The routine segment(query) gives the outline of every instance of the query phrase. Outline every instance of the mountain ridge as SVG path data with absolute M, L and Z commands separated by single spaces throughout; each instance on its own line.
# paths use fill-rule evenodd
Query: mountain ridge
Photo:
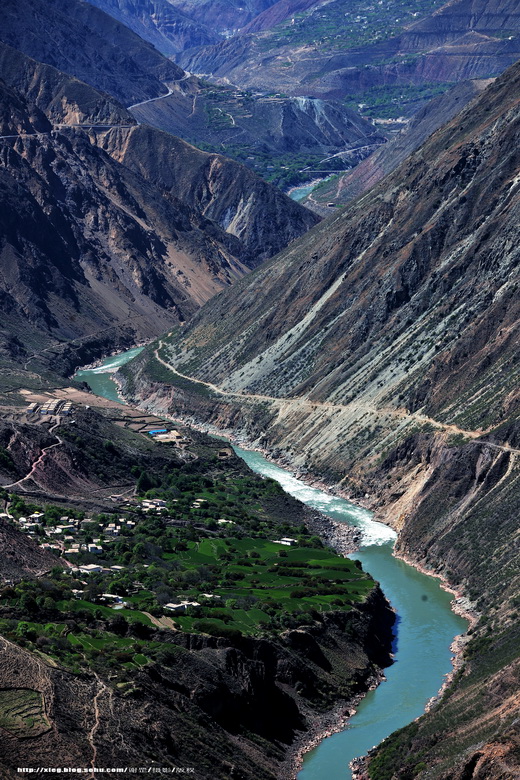
M 130 114 L 112 98 L 46 65 L 42 65 L 4 46 L 0 52 L 0 74 L 14 86 L 4 86 L 0 100 L 5 138 L 0 140 L 2 146 L 3 256 L 2 292 L 5 320 L 15 334 L 25 333 L 23 341 L 35 351 L 44 339 L 78 342 L 80 350 L 87 350 L 88 333 L 101 350 L 150 338 L 174 322 L 185 319 L 209 296 L 280 247 L 285 233 L 287 242 L 319 219 L 239 164 L 200 151 L 173 136 L 136 124 Z M 88 129 L 98 122 L 123 122 L 116 128 Z M 162 172 L 148 146 L 162 150 Z M 261 216 L 270 210 L 272 221 L 267 233 Z M 24 352 L 6 344 L 9 352 L 23 361 Z M 149 162 L 146 166 L 133 160 L 139 154 Z M 86 127 L 75 127 L 79 119 Z
M 0 40 L 36 60 L 52 66 L 81 80 L 127 104 L 162 95 L 167 91 L 163 82 L 182 78 L 185 74 L 179 67 L 165 58 L 148 43 L 110 16 L 84 0 L 53 0 L 52 4 L 40 0 L 6 0 L 2 7 L 2 24 L 0 28 Z M 46 32 L 51 24 L 53 31 L 52 39 Z

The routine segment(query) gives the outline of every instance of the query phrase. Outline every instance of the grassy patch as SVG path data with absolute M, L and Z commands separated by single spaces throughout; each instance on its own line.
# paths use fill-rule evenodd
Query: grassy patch
M 42 694 L 34 689 L 8 689 L 0 690 L 0 727 L 19 738 L 35 737 L 49 730 L 50 724 L 45 714 Z

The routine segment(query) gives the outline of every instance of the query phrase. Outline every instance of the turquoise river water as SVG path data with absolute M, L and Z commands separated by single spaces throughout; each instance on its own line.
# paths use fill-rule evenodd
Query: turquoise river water
M 359 527 L 362 532 L 362 547 L 350 557 L 361 560 L 364 568 L 377 580 L 397 614 L 394 664 L 385 671 L 387 679 L 365 697 L 345 729 L 323 740 L 318 747 L 306 754 L 298 780 L 348 780 L 352 776 L 347 764 L 352 758 L 363 755 L 395 730 L 409 723 L 423 712 L 427 701 L 437 693 L 451 667 L 450 646 L 455 636 L 466 631 L 467 621 L 451 612 L 450 605 L 451 595 L 442 589 L 437 579 L 423 574 L 392 555 L 396 533 L 385 525 L 373 520 L 372 513 L 347 501 L 310 486 L 295 477 L 288 471 L 270 463 L 260 453 L 234 448 L 254 472 L 276 479 L 286 492 L 336 520 Z M 96 394 L 119 401 L 111 373 L 140 352 L 138 348 L 106 360 L 97 368 L 78 371 L 76 378 L 86 380 Z

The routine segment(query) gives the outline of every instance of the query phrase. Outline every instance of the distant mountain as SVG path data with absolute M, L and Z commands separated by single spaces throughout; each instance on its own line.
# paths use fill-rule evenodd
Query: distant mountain
M 162 53 L 168 56 L 173 56 L 187 49 L 208 45 L 218 42 L 220 38 L 216 32 L 210 27 L 195 21 L 179 11 L 170 0 L 89 0 L 89 2 L 124 24 L 145 40 L 150 42 Z
M 214 298 L 182 329 L 178 328 L 148 348 L 121 373 L 128 397 L 158 411 L 231 431 L 277 458 L 308 471 L 351 497 L 369 499 L 373 508 L 400 531 L 396 552 L 443 576 L 455 590 L 462 590 L 475 617 L 453 685 L 428 713 L 384 741 L 371 755 L 370 778 L 434 777 L 438 780 L 500 780 L 519 776 L 518 721 L 520 623 L 517 610 L 520 579 L 517 551 L 520 509 L 520 369 L 519 226 L 520 214 L 520 67 L 518 63 L 501 76 L 461 113 L 434 134 L 400 166 L 343 211 L 318 225 L 277 257 Z
M 290 95 L 307 95 L 335 98 L 379 87 L 419 85 L 432 82 L 447 83 L 496 75 L 520 57 L 520 14 L 514 0 L 456 0 L 440 7 L 438 3 L 402 5 L 390 3 L 382 8 L 353 4 L 346 10 L 342 0 L 333 0 L 324 4 L 301 1 L 302 12 L 296 17 L 284 14 L 288 8 L 299 4 L 278 3 L 256 19 L 243 33 L 221 43 L 181 57 L 180 62 L 192 72 L 230 81 L 244 88 L 259 89 L 273 88 Z M 421 17 L 410 24 L 410 15 Z M 276 10 L 285 9 L 278 19 Z
M 103 0 L 92 4 L 83 0 L 53 0 L 50 4 L 40 0 L 9 1 L 1 10 L 0 40 L 40 62 L 44 62 L 95 87 L 129 106 L 136 104 L 133 115 L 141 122 L 148 123 L 211 151 L 220 152 L 247 164 L 269 180 L 268 156 L 288 157 L 278 165 L 287 165 L 293 155 L 313 155 L 318 158 L 342 151 L 361 148 L 353 157 L 353 163 L 366 156 L 386 138 L 354 111 L 338 103 L 296 100 L 277 96 L 256 96 L 233 89 L 218 90 L 187 74 L 124 25 L 128 25 L 166 51 L 157 38 L 156 33 L 176 47 L 177 28 L 168 22 L 170 12 L 175 17 L 181 14 L 166 0 L 152 6 L 148 0 L 136 4 L 121 0 Z M 51 39 L 44 31 L 50 27 L 54 30 Z M 168 86 L 172 94 L 163 100 L 153 100 L 168 94 Z M 112 12 L 119 22 L 103 11 Z M 301 169 L 310 160 L 299 163 Z
M 173 322 L 185 319 L 208 298 L 310 227 L 319 219 L 238 164 L 215 155 L 206 154 L 165 133 L 143 126 L 133 126 L 131 116 L 110 97 L 72 78 L 4 47 L 0 52 L 0 118 L 3 126 L 0 199 L 2 273 L 0 283 L 4 327 L 22 338 L 24 347 L 5 341 L 6 354 L 22 364 L 29 351 L 50 340 L 74 343 L 83 350 L 108 349 L 110 344 L 128 343 L 160 333 Z M 101 120 L 116 126 L 89 132 L 66 123 L 96 124 Z
M 220 35 L 225 35 L 243 27 L 263 11 L 275 4 L 277 0 L 169 0 L 174 6 L 194 20 L 205 25 L 214 30 Z
M 167 91 L 162 82 L 182 78 L 184 74 L 181 69 L 166 59 L 148 43 L 144 41 L 122 24 L 84 0 L 5 0 L 0 10 L 0 40 L 39 61 L 53 66 L 111 95 L 126 105 L 161 95 Z
M 322 215 L 330 214 L 330 204 L 343 205 L 366 192 L 387 174 L 394 170 L 436 130 L 456 115 L 489 84 L 489 80 L 476 80 L 462 82 L 429 102 L 413 116 L 406 128 L 385 145 L 377 149 L 352 170 L 336 179 L 322 186 L 304 201 L 306 205 Z

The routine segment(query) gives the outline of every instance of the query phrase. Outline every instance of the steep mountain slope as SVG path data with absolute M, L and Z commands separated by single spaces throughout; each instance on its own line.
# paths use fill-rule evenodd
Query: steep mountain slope
M 372 505 L 401 531 L 397 551 L 442 575 L 469 596 L 484 615 L 475 628 L 454 686 L 422 720 L 384 743 L 368 770 L 373 780 L 419 777 L 465 780 L 513 777 L 520 771 L 515 745 L 517 736 L 519 622 L 517 608 L 520 579 L 517 551 L 520 487 L 518 423 L 519 325 L 518 267 L 520 95 L 520 65 L 515 65 L 483 92 L 480 98 L 434 135 L 400 167 L 343 212 L 319 225 L 287 250 L 208 304 L 187 326 L 158 341 L 122 372 L 128 395 L 156 409 L 240 431 L 259 446 L 328 479 L 350 495 L 371 497 Z
M 520 56 L 519 16 L 517 4 L 511 0 L 457 0 L 440 7 L 435 3 L 390 3 L 382 8 L 367 7 L 362 3 L 350 5 L 346 13 L 343 0 L 333 0 L 323 5 L 314 5 L 293 24 L 292 17 L 274 29 L 240 35 L 180 59 L 181 63 L 192 72 L 227 79 L 242 87 L 263 89 L 269 86 L 290 95 L 305 94 L 324 97 L 339 97 L 368 90 L 376 86 L 413 85 L 435 82 L 453 82 L 467 79 L 484 78 L 500 73 Z M 410 16 L 421 17 L 410 24 Z
M 433 99 L 413 117 L 405 129 L 384 146 L 374 151 L 371 155 L 356 166 L 353 170 L 322 186 L 303 202 L 308 206 L 323 214 L 329 213 L 326 204 L 330 202 L 343 205 L 366 192 L 386 175 L 395 169 L 413 152 L 420 147 L 432 133 L 456 115 L 489 84 L 489 80 L 475 80 L 458 84 L 445 93 Z
M 194 20 L 205 25 L 214 30 L 220 35 L 227 35 L 231 32 L 241 28 L 266 9 L 275 4 L 277 0 L 170 0 L 174 6 Z
M 196 22 L 176 9 L 169 0 L 88 0 L 91 4 L 99 8 L 125 25 L 142 38 L 155 46 L 159 51 L 167 56 L 173 56 L 187 49 L 208 45 L 218 42 L 219 36 L 207 26 Z
M 516 248 L 497 250 L 506 235 L 515 236 L 516 172 L 516 145 L 519 66 L 488 88 L 478 101 L 435 135 L 397 171 L 348 210 L 323 224 L 233 291 L 219 297 L 189 324 L 180 346 L 182 350 L 175 362 L 203 378 L 222 383 L 223 390 L 256 392 L 289 397 L 308 394 L 314 399 L 344 402 L 358 393 L 374 402 L 435 412 L 458 422 L 470 421 L 469 406 L 465 413 L 447 410 L 458 390 L 472 398 L 468 378 L 481 386 L 475 359 L 489 365 L 491 345 L 469 337 L 483 330 L 490 333 L 492 317 L 514 323 L 514 284 Z M 492 364 L 510 351 L 512 334 L 503 329 L 502 337 L 493 347 Z M 500 422 L 501 399 L 496 394 L 487 412 L 489 424 Z M 212 323 L 211 343 L 204 339 L 204 357 L 196 352 L 198 333 Z M 471 292 L 462 311 L 455 306 L 463 288 Z M 480 268 L 476 285 L 475 268 Z
M 56 69 L 33 59 L 5 44 L 0 43 L 0 77 L 8 87 L 18 92 L 27 102 L 27 106 L 34 107 L 43 113 L 49 121 L 45 124 L 46 130 L 53 124 L 105 124 L 134 125 L 137 121 L 122 105 L 105 93 L 97 91 L 87 84 Z M 6 111 L 5 135 L 10 123 L 12 132 L 14 124 L 9 122 L 9 115 Z M 4 110 L 8 107 L 4 102 Z
M 147 126 L 109 131 L 100 143 L 116 160 L 157 186 L 171 198 L 180 198 L 182 202 L 214 223 L 231 237 L 237 237 L 245 251 L 241 258 L 250 267 L 254 267 L 277 252 L 316 223 L 319 218 L 258 177 L 247 168 L 219 155 L 205 153 L 168 134 Z
M 281 246 L 316 222 L 316 217 L 236 163 L 201 152 L 173 137 L 144 126 L 133 126 L 124 109 L 90 87 L 20 55 L 12 57 L 7 49 L 0 58 L 1 74 L 37 100 L 38 106 L 2 82 L 0 113 L 5 137 L 1 139 L 2 215 L 2 290 L 4 325 L 23 339 L 25 350 L 7 350 L 23 361 L 27 350 L 40 348 L 50 340 L 73 341 L 84 350 L 97 343 L 99 350 L 153 336 L 173 322 L 187 318 L 202 302 Z M 89 131 L 64 124 L 63 120 L 94 124 L 101 119 L 122 122 L 116 129 Z M 267 235 L 274 225 L 276 232 L 272 238 Z M 100 147 L 110 147 L 111 157 Z
M 5 0 L 0 11 L 0 40 L 39 61 L 53 66 L 88 83 L 127 104 L 162 95 L 167 91 L 162 82 L 182 78 L 184 74 L 181 69 L 164 58 L 161 54 L 119 22 L 83 0 Z

